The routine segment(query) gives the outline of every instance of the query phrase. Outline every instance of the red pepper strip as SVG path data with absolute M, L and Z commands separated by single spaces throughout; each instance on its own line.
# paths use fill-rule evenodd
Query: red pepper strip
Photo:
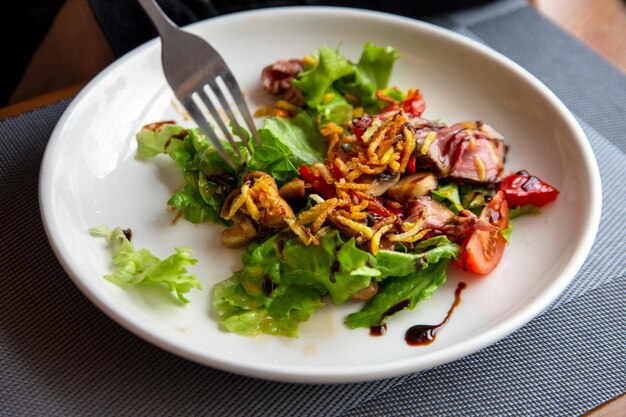
M 375 200 L 369 200 L 367 209 L 371 212 L 379 215 L 383 217 L 389 217 L 392 213 L 386 208 L 378 202 Z
M 336 195 L 335 189 L 333 185 L 326 182 L 323 177 L 316 175 L 311 168 L 303 164 L 298 170 L 301 177 L 305 182 L 310 184 L 312 190 L 316 193 L 320 195 L 325 199 L 329 199 L 335 197 Z
M 388 205 L 384 207 L 390 212 L 390 213 L 395 215 L 399 218 L 403 218 L 404 216 L 404 209 L 400 208 L 394 207 Z
M 337 159 L 336 158 L 333 164 L 333 174 L 336 179 L 340 179 L 344 177 L 344 176 L 341 170 L 337 161 Z
M 417 156 L 413 155 L 409 158 L 408 164 L 407 162 L 407 167 L 406 169 L 411 173 L 415 173 L 416 171 L 416 157 Z
M 502 180 L 498 186 L 498 190 L 503 191 L 509 207 L 513 208 L 524 205 L 533 205 L 537 207 L 541 207 L 557 198 L 559 191 L 554 187 L 546 183 L 540 179 L 525 172 L 511 175 Z
M 402 106 L 405 113 L 415 116 L 421 116 L 425 109 L 425 103 L 422 95 L 419 90 L 414 90 L 413 94 L 405 99 Z
M 368 205 L 367 209 L 371 212 L 379 215 L 383 217 L 388 217 L 391 215 L 395 215 L 401 218 L 404 216 L 404 209 L 395 207 L 391 204 L 387 204 L 387 201 L 376 197 L 368 196 Z

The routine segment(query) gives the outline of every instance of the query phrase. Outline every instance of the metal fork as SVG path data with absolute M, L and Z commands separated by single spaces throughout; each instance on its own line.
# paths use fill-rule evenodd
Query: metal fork
M 238 110 L 255 140 L 261 144 L 255 125 L 237 82 L 224 60 L 214 48 L 198 36 L 182 30 L 166 16 L 155 0 L 137 0 L 158 30 L 162 41 L 162 63 L 165 76 L 174 93 L 185 109 L 231 167 L 235 168 L 235 163 L 220 141 L 205 114 L 202 105 L 206 108 L 224 136 L 230 143 L 240 161 L 243 161 L 243 156 L 236 142 L 208 93 L 209 89 L 213 93 L 234 129 L 246 148 L 250 150 L 248 139 L 224 95 L 223 87 L 230 93 Z M 224 86 L 220 86 L 220 79 Z

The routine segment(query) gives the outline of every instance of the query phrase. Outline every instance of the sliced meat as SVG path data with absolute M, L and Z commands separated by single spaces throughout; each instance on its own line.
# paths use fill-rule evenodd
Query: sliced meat
M 437 188 L 437 179 L 431 172 L 426 171 L 422 172 L 416 172 L 416 173 L 403 176 L 398 183 L 394 185 L 387 190 L 387 197 L 400 203 L 406 203 L 417 197 L 426 195 L 436 188 Z
M 505 150 L 501 135 L 491 127 L 480 122 L 462 122 L 449 127 L 440 128 L 429 126 L 416 130 L 416 148 L 414 152 L 416 156 L 416 165 L 435 171 L 440 177 L 451 177 L 460 181 L 474 183 L 492 183 L 497 181 L 502 171 Z
M 271 94 L 279 94 L 290 89 L 292 80 L 301 72 L 303 71 L 303 61 L 298 59 L 292 59 L 290 60 L 280 60 L 264 68 L 261 75 L 263 87 Z
M 447 208 L 442 204 L 426 196 L 421 196 L 409 202 L 407 208 L 408 218 L 404 221 L 413 223 L 421 219 L 424 219 L 423 228 L 438 230 L 442 229 L 444 226 L 454 218 L 454 213 Z
M 450 161 L 447 145 L 451 139 L 460 129 L 444 128 L 439 129 L 428 126 L 417 130 L 415 134 L 416 142 L 414 153 L 416 157 L 416 167 L 426 168 L 428 170 L 434 172 L 441 177 L 447 176 L 450 168 Z
M 461 181 L 476 183 L 492 183 L 497 181 L 503 168 L 504 152 L 504 144 L 502 140 L 497 140 L 491 139 L 479 131 L 471 129 L 465 129 L 455 135 L 455 139 L 459 141 L 453 151 L 453 158 L 451 162 L 451 167 L 448 176 Z
M 411 124 L 415 130 L 418 130 L 426 128 L 439 129 L 446 127 L 435 121 L 423 118 L 416 116 L 408 115 Z
M 447 236 L 451 241 L 459 243 L 463 242 L 474 230 L 480 230 L 489 231 L 494 229 L 494 226 L 488 222 L 481 219 L 469 210 L 461 210 L 452 218 L 450 222 L 440 229 L 441 232 Z

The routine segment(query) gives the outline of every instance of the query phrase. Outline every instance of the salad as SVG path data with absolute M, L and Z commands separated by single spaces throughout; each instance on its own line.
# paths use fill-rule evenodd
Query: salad
M 144 159 L 167 153 L 181 169 L 185 185 L 166 202 L 192 223 L 210 222 L 225 225 L 220 242 L 228 248 L 246 248 L 241 259 L 244 267 L 212 289 L 213 308 L 223 329 L 243 335 L 271 334 L 298 337 L 298 326 L 326 303 L 362 302 L 362 309 L 344 318 L 348 328 L 379 328 L 396 314 L 431 296 L 445 281 L 450 262 L 471 274 L 487 274 L 498 266 L 512 231 L 511 219 L 520 214 L 538 213 L 540 207 L 556 199 L 558 190 L 527 172 L 507 173 L 504 164 L 507 148 L 503 137 L 494 128 L 479 120 L 450 124 L 421 117 L 427 105 L 419 89 L 401 90 L 388 84 L 399 53 L 394 48 L 366 44 L 358 62 L 353 62 L 327 46 L 302 59 L 281 60 L 262 69 L 262 86 L 278 99 L 275 104 L 258 110 L 255 116 L 266 117 L 259 133 L 262 146 L 250 140 L 251 150 L 239 149 L 245 158 L 234 168 L 227 164 L 199 129 L 187 129 L 168 121 L 145 126 L 138 134 L 137 158 Z M 162 283 L 185 302 L 184 293 L 200 286 L 195 278 L 187 274 L 184 266 L 193 264 L 188 248 L 177 248 L 176 254 L 162 261 L 147 252 L 135 250 L 126 231 L 98 228 L 95 232 L 108 238 L 114 247 L 117 271 L 107 277 L 117 283 Z M 237 161 L 234 150 L 224 141 L 224 146 Z

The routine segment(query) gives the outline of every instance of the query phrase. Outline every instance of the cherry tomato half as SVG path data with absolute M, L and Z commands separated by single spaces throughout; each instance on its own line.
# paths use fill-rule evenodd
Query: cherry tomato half
M 557 198 L 559 191 L 554 187 L 546 183 L 540 179 L 525 172 L 521 172 L 507 177 L 500 182 L 497 189 L 503 192 L 509 206 L 513 208 L 524 205 L 533 205 L 537 207 L 541 207 Z
M 468 237 L 462 246 L 462 250 L 459 261 L 454 262 L 465 270 L 481 274 L 486 274 L 492 271 L 498 264 L 502 257 L 507 243 L 502 234 L 502 230 L 506 229 L 509 223 L 508 214 L 508 206 L 503 192 L 498 191 L 493 198 L 481 213 L 480 219 L 488 222 L 497 228 L 491 231 L 481 230 L 474 230 Z

